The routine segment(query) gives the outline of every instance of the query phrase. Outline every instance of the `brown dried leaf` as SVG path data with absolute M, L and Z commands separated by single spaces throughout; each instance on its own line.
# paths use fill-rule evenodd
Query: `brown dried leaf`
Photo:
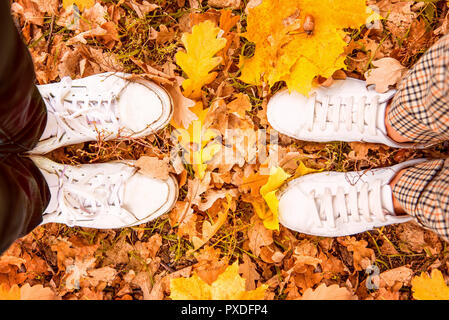
M 356 296 L 346 288 L 342 288 L 335 284 L 328 287 L 323 283 L 314 290 L 310 288 L 306 290 L 300 300 L 357 300 L 357 296 Z
M 221 251 L 210 246 L 206 246 L 203 248 L 194 255 L 198 262 L 192 266 L 194 270 L 201 279 L 210 285 L 216 280 L 219 275 L 223 273 L 228 265 L 228 260 L 220 258 Z
M 353 264 L 355 269 L 359 271 L 364 270 L 372 264 L 375 260 L 375 254 L 372 249 L 365 247 L 369 244 L 364 240 L 359 241 L 354 237 L 348 237 L 344 238 L 338 238 L 338 242 L 343 245 L 346 246 L 349 251 L 353 252 Z
M 161 179 L 165 180 L 168 179 L 170 170 L 169 165 L 169 159 L 165 158 L 161 160 L 159 158 L 155 157 L 142 156 L 136 161 L 135 166 L 139 168 L 139 172 L 146 176 L 150 178 L 157 179 Z
M 154 4 L 153 4 L 146 1 L 145 0 L 140 3 L 135 0 L 128 0 L 130 1 L 126 1 L 126 2 L 136 13 L 140 19 L 144 18 L 146 14 L 151 12 L 155 10 L 161 6 Z
M 61 298 L 57 296 L 55 292 L 50 288 L 39 285 L 30 286 L 29 284 L 24 284 L 20 289 L 20 300 L 60 300 Z
M 184 97 L 178 84 L 175 85 L 166 85 L 165 87 L 170 94 L 172 98 L 174 106 L 173 120 L 175 124 L 175 127 L 181 126 L 188 129 L 192 121 L 198 120 L 198 116 L 189 109 L 195 106 L 196 102 L 188 98 Z M 182 83 L 182 80 L 178 80 L 177 79 L 178 83 Z
M 415 272 L 408 267 L 406 266 L 402 266 L 397 268 L 391 269 L 381 273 L 379 276 L 381 281 L 380 285 L 383 286 L 384 283 L 387 287 L 393 287 L 397 282 L 401 283 L 402 286 L 410 286 L 412 277 L 413 277 L 414 273 Z
M 241 273 L 243 278 L 246 280 L 246 290 L 248 291 L 257 289 L 256 288 L 256 281 L 261 279 L 259 278 L 261 278 L 259 274 L 256 269 L 256 265 L 252 262 L 250 258 L 247 254 L 243 254 L 243 263 L 239 265 L 239 273 Z
M 249 246 L 250 250 L 252 251 L 254 255 L 259 256 L 261 252 L 261 247 L 268 246 L 273 243 L 273 231 L 266 229 L 261 219 L 257 215 L 253 215 L 251 219 L 251 226 L 248 230 Z
M 241 0 L 208 0 L 208 5 L 212 6 L 213 7 L 222 8 L 239 9 L 241 4 Z
M 406 70 L 406 68 L 400 64 L 400 62 L 393 58 L 387 57 L 373 62 L 373 64 L 376 68 L 365 73 L 366 80 L 366 84 L 370 85 L 374 84 L 376 87 L 376 91 L 380 93 L 384 93 L 388 91 L 391 86 L 395 86 L 401 79 Z

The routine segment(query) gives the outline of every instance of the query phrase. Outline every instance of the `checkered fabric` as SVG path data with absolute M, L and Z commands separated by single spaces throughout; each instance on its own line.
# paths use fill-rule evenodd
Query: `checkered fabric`
M 399 85 L 399 90 L 393 99 L 390 111 L 387 118 L 395 130 L 412 142 L 429 146 L 449 139 L 449 36 L 445 36 L 427 51 Z M 407 169 L 393 189 L 393 194 L 409 215 L 413 215 L 422 226 L 432 230 L 449 242 L 449 159 L 428 161 Z
M 449 140 L 449 35 L 444 37 L 428 50 L 399 85 L 399 89 L 393 100 L 387 119 L 394 129 L 404 137 L 413 142 L 426 145 L 431 145 L 445 140 Z
M 449 242 L 449 159 L 445 160 L 436 160 L 428 161 L 407 169 L 393 188 L 393 193 L 395 197 L 401 204 L 407 213 L 415 217 L 418 223 L 424 227 L 435 232 Z

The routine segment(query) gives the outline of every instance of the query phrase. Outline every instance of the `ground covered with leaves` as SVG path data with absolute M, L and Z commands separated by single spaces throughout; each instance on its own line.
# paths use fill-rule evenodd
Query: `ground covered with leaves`
M 442 144 L 425 151 L 392 149 L 381 145 L 336 142 L 320 144 L 295 140 L 274 132 L 266 119 L 266 106 L 271 96 L 285 87 L 305 92 L 315 85 L 329 86 L 335 80 L 351 77 L 368 80 L 381 92 L 396 84 L 430 46 L 449 31 L 447 1 L 368 0 L 366 4 L 375 8 L 367 13 L 364 0 L 341 1 L 340 8 L 329 8 L 329 1 L 245 0 L 13 0 L 12 5 L 13 16 L 32 55 L 39 84 L 55 82 L 66 76 L 77 78 L 108 71 L 121 71 L 158 82 L 172 94 L 175 105 L 173 121 L 167 128 L 146 138 L 112 142 L 99 141 L 61 148 L 46 156 L 58 162 L 68 164 L 96 163 L 125 159 L 139 160 L 141 169 L 151 175 L 175 174 L 179 183 L 179 198 L 173 210 L 148 224 L 117 230 L 97 230 L 50 224 L 39 227 L 13 245 L 0 259 L 0 298 L 25 299 L 226 299 L 409 299 L 448 298 L 449 265 L 447 243 L 413 222 L 378 229 L 351 237 L 323 238 L 293 232 L 278 224 L 275 199 L 268 197 L 280 188 L 269 179 L 284 174 L 282 182 L 314 171 L 327 170 L 343 172 L 389 166 L 413 158 L 446 158 L 449 154 L 448 145 Z M 228 129 L 246 132 L 229 140 L 216 140 L 217 135 L 225 136 Z M 301 29 L 306 15 L 314 16 L 313 32 Z M 221 161 L 228 152 L 233 154 L 232 161 Z M 172 134 L 183 130 L 190 134 L 178 136 Z

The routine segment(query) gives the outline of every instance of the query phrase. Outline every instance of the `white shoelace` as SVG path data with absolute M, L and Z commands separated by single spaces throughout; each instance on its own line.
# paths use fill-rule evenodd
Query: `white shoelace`
M 63 169 L 58 178 L 59 187 L 57 195 L 58 204 L 59 208 L 58 212 L 67 215 L 67 225 L 72 227 L 79 221 L 89 221 L 94 219 L 98 214 L 107 212 L 109 214 L 114 215 L 126 223 L 123 213 L 131 217 L 136 221 L 139 220 L 136 216 L 122 207 L 124 182 L 128 179 L 128 176 L 120 173 L 120 172 L 113 175 L 107 175 L 100 172 L 96 172 L 89 175 L 86 174 L 82 179 L 76 181 L 73 177 L 68 177 Z
M 380 96 L 375 96 L 370 102 L 366 96 L 365 96 L 356 102 L 354 97 L 347 98 L 345 102 L 340 96 L 332 100 L 332 105 L 330 96 L 325 96 L 322 101 L 317 101 L 317 96 L 316 94 L 310 97 L 313 108 L 307 108 L 306 118 L 307 128 L 310 133 L 316 125 L 321 131 L 325 131 L 327 122 L 333 123 L 333 127 L 336 132 L 339 130 L 340 125 L 344 122 L 347 130 L 349 131 L 353 129 L 354 124 L 362 134 L 365 130 L 365 121 L 368 126 L 368 130 L 371 135 L 376 135 L 377 131 L 377 112 L 380 102 Z M 355 123 L 354 120 L 354 113 L 355 115 Z
M 373 222 L 373 218 L 382 222 L 386 222 L 386 213 L 382 207 L 382 184 L 381 180 L 377 180 L 372 184 L 364 183 L 359 192 L 356 187 L 350 187 L 348 194 L 342 187 L 338 187 L 336 195 L 332 195 L 330 189 L 326 189 L 324 195 L 316 195 L 314 190 L 310 195 L 313 199 L 315 203 L 314 212 L 311 213 L 318 225 L 334 228 L 336 227 L 336 220 L 340 218 L 346 223 L 351 221 L 355 222 L 359 222 L 363 219 L 367 222 Z
M 99 95 L 92 99 L 87 93 L 82 101 L 73 94 L 70 98 L 71 103 L 65 100 L 72 88 L 72 80 L 68 77 L 64 77 L 60 83 L 56 91 L 42 96 L 47 103 L 47 108 L 48 112 L 54 114 L 57 124 L 55 131 L 50 135 L 58 137 L 59 142 L 65 135 L 69 141 L 73 137 L 78 137 L 82 136 L 87 137 L 92 140 L 96 140 L 99 133 L 105 134 L 109 134 L 113 132 L 118 132 L 119 124 L 116 114 L 113 109 L 116 96 L 113 92 L 108 92 L 103 96 Z

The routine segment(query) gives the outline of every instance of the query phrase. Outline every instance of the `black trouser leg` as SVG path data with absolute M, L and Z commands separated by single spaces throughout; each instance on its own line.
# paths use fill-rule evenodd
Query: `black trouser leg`
M 46 122 L 46 107 L 35 85 L 35 75 L 32 60 L 27 48 L 23 43 L 10 15 L 9 1 L 0 0 L 0 145 L 0 255 L 4 252 L 16 239 L 28 233 L 42 221 L 42 213 L 48 204 L 50 197 L 49 190 L 44 178 L 32 161 L 18 154 L 31 150 L 37 143 L 45 128 Z

